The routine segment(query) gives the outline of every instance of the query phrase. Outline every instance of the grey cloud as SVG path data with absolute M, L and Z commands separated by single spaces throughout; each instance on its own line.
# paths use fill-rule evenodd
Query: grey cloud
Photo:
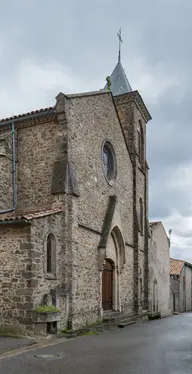
M 192 0 L 163 0 L 159 1 L 149 0 L 142 0 L 132 1 L 122 0 L 118 3 L 114 0 L 98 0 L 94 2 L 87 0 L 58 0 L 54 3 L 48 0 L 20 0 L 14 1 L 8 0 L 1 3 L 0 26 L 0 57 L 1 87 L 13 97 L 13 91 L 17 95 L 17 83 L 20 71 L 21 62 L 26 59 L 31 59 L 43 66 L 45 63 L 56 62 L 70 67 L 72 71 L 86 83 L 94 82 L 94 89 L 102 88 L 105 83 L 105 77 L 110 74 L 116 62 L 117 56 L 117 42 L 116 33 L 121 25 L 124 41 L 122 47 L 123 64 L 129 80 L 133 87 L 137 88 L 131 78 L 133 74 L 126 62 L 132 59 L 142 58 L 150 70 L 155 72 L 154 67 L 159 64 L 161 73 L 156 82 L 164 76 L 176 78 L 175 82 L 159 96 L 155 103 L 145 100 L 154 120 L 148 124 L 148 140 L 147 151 L 150 168 L 150 212 L 151 218 L 155 217 L 164 218 L 171 214 L 173 207 L 186 217 L 191 214 L 192 201 L 188 200 L 190 195 L 185 195 L 181 192 L 166 187 L 166 182 L 170 180 L 173 170 L 177 168 L 177 164 L 185 164 L 192 160 L 191 140 L 192 136 L 191 111 L 192 95 L 192 77 L 191 73 L 192 59 L 192 50 L 189 45 L 192 32 L 192 24 L 191 20 L 192 8 Z M 24 98 L 25 92 L 20 97 L 21 103 Z M 61 91 L 64 83 L 61 82 Z M 10 112 L 12 113 L 10 101 Z

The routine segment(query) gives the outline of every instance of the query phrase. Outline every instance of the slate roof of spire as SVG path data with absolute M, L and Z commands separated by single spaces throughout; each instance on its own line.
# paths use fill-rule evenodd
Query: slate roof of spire
M 119 60 L 114 69 L 110 77 L 111 87 L 111 91 L 113 95 L 114 96 L 115 96 L 131 92 L 132 90 L 132 89 L 129 82 L 127 78 L 124 70 L 120 60 Z M 104 89 L 107 89 L 107 84 L 106 84 Z

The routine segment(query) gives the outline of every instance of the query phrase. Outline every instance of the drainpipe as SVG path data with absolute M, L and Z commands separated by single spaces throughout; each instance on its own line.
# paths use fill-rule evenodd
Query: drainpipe
M 5 126 L 11 126 L 12 130 L 12 208 L 4 210 L 0 210 L 0 214 L 11 212 L 15 211 L 16 207 L 16 194 L 17 190 L 16 177 L 16 157 L 15 138 L 15 123 L 20 122 L 25 120 L 29 120 L 34 118 L 56 113 L 56 111 L 54 110 L 49 110 L 45 112 L 36 113 L 31 115 L 29 115 L 22 117 L 16 118 L 13 122 L 13 120 L 2 122 L 0 122 L 0 127 Z

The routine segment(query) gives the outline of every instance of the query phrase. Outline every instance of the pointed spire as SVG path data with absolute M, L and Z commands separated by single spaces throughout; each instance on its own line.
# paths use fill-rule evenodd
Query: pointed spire
M 117 34 L 119 41 L 119 48 L 118 61 L 120 64 L 121 60 L 121 43 L 123 43 L 123 41 L 121 35 L 121 27 L 119 30 L 119 34 L 118 32 Z
M 113 96 L 115 96 L 131 92 L 133 90 L 132 89 L 126 75 L 122 65 L 121 62 L 121 44 L 123 41 L 121 35 L 121 27 L 119 31 L 117 34 L 119 41 L 119 46 L 118 61 L 111 75 L 109 75 L 111 76 L 106 78 L 107 82 L 104 88 L 104 89 L 112 92 Z

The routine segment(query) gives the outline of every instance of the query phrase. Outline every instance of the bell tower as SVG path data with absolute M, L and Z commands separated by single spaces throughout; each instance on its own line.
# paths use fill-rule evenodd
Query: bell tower
M 137 90 L 133 91 L 123 68 L 121 61 L 121 43 L 122 45 L 121 28 L 118 34 L 119 46 L 118 61 L 110 77 L 110 86 L 119 118 L 121 122 L 133 167 L 133 213 L 134 247 L 134 300 L 135 312 L 137 313 L 148 308 L 148 289 L 149 285 L 148 278 L 148 252 L 148 236 L 149 234 L 148 225 L 148 165 L 146 159 L 146 126 L 151 117 L 147 109 L 141 96 Z

